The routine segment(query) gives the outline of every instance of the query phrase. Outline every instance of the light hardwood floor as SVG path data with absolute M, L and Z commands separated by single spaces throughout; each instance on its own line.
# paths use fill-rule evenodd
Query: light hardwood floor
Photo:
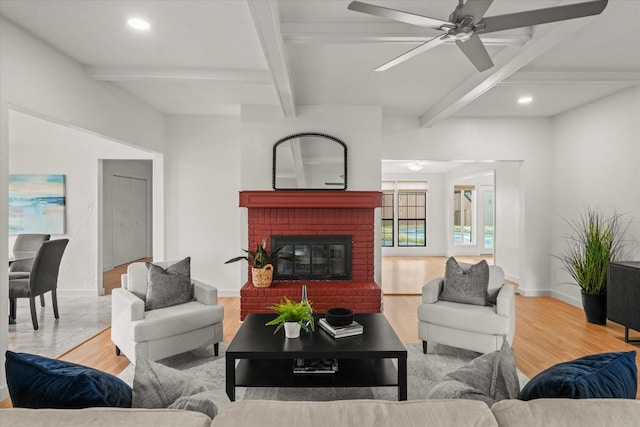
M 541 371 L 554 364 L 591 354 L 604 352 L 640 350 L 639 344 L 624 343 L 624 328 L 616 323 L 610 322 L 603 326 L 586 323 L 583 310 L 550 297 L 526 297 L 516 295 L 516 333 L 512 344 L 517 366 L 525 375 L 531 378 Z M 120 373 L 129 363 L 125 356 L 115 356 L 114 347 L 110 340 L 110 330 L 108 329 L 63 354 L 58 358 L 89 366 L 114 374 Z M 384 295 L 384 312 L 403 343 L 418 343 L 416 310 L 421 300 L 421 295 Z M 219 302 L 225 307 L 224 330 L 224 342 L 230 342 L 240 326 L 240 316 L 239 297 L 220 297 Z M 632 331 L 631 338 L 638 339 L 640 334 Z M 0 407 L 7 407 L 11 402 L 5 401 L 0 403 Z M 408 275 L 421 273 L 408 271 Z M 636 360 L 640 366 L 640 354 Z
M 441 256 L 432 256 L 428 257 L 382 257 L 381 272 L 381 286 L 385 295 L 412 295 L 421 294 L 422 286 L 435 277 L 440 277 L 444 276 L 446 261 L 449 257 Z M 493 263 L 493 256 L 489 255 L 487 256 L 457 256 L 456 260 L 475 264 L 484 258 L 491 266 Z

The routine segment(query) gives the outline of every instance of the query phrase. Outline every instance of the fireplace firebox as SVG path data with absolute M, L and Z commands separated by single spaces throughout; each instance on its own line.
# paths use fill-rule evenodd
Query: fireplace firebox
M 274 266 L 274 280 L 351 280 L 351 267 L 352 235 L 330 235 L 326 236 L 310 235 L 272 235 L 271 240 L 271 249 L 281 248 Z

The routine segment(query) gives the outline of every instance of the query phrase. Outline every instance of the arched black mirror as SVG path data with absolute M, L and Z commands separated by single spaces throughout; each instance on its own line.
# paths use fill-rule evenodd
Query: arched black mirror
M 328 135 L 317 133 L 299 133 L 282 138 L 273 145 L 273 189 L 278 190 L 347 190 L 347 148 L 345 143 L 337 138 Z

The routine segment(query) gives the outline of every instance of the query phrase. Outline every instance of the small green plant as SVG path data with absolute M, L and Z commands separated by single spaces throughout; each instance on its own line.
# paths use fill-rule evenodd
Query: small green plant
M 225 264 L 230 263 L 236 262 L 242 260 L 246 260 L 252 267 L 260 269 L 264 267 L 269 264 L 273 264 L 273 262 L 276 258 L 278 253 L 282 248 L 282 247 L 276 249 L 269 253 L 267 249 L 266 239 L 267 238 L 263 239 L 261 244 L 258 244 L 255 251 L 246 250 L 242 250 L 248 254 L 245 256 L 239 256 L 231 259 L 225 262 Z
M 311 302 L 306 301 L 294 302 L 285 297 L 280 303 L 274 304 L 268 307 L 278 315 L 275 319 L 265 323 L 266 326 L 278 325 L 273 334 L 278 332 L 283 326 L 285 322 L 298 322 L 304 329 L 308 324 L 312 331 L 315 331 L 314 323 L 314 319 L 312 315 L 313 311 L 311 306 Z
M 585 211 L 577 220 L 567 221 L 572 230 L 572 235 L 567 238 L 567 247 L 561 255 L 555 256 L 561 263 L 564 270 L 568 272 L 585 293 L 601 294 L 606 292 L 607 284 L 607 271 L 609 262 L 619 258 L 629 241 L 625 240 L 625 235 L 632 221 L 623 221 L 622 215 L 614 212 L 611 216 L 607 216 L 597 209 L 587 207 Z

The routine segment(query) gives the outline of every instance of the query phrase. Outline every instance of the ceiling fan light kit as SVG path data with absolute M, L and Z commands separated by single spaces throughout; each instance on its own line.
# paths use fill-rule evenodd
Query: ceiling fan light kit
M 486 17 L 484 15 L 494 0 L 459 0 L 459 4 L 450 15 L 448 21 L 384 7 L 358 1 L 352 1 L 348 6 L 349 10 L 355 11 L 413 25 L 446 32 L 442 36 L 438 36 L 424 43 L 377 68 L 375 71 L 383 71 L 388 69 L 441 44 L 452 39 L 479 72 L 492 68 L 494 64 L 478 34 L 484 34 L 518 28 L 596 15 L 600 14 L 607 6 L 609 0 L 598 0 L 515 13 Z

